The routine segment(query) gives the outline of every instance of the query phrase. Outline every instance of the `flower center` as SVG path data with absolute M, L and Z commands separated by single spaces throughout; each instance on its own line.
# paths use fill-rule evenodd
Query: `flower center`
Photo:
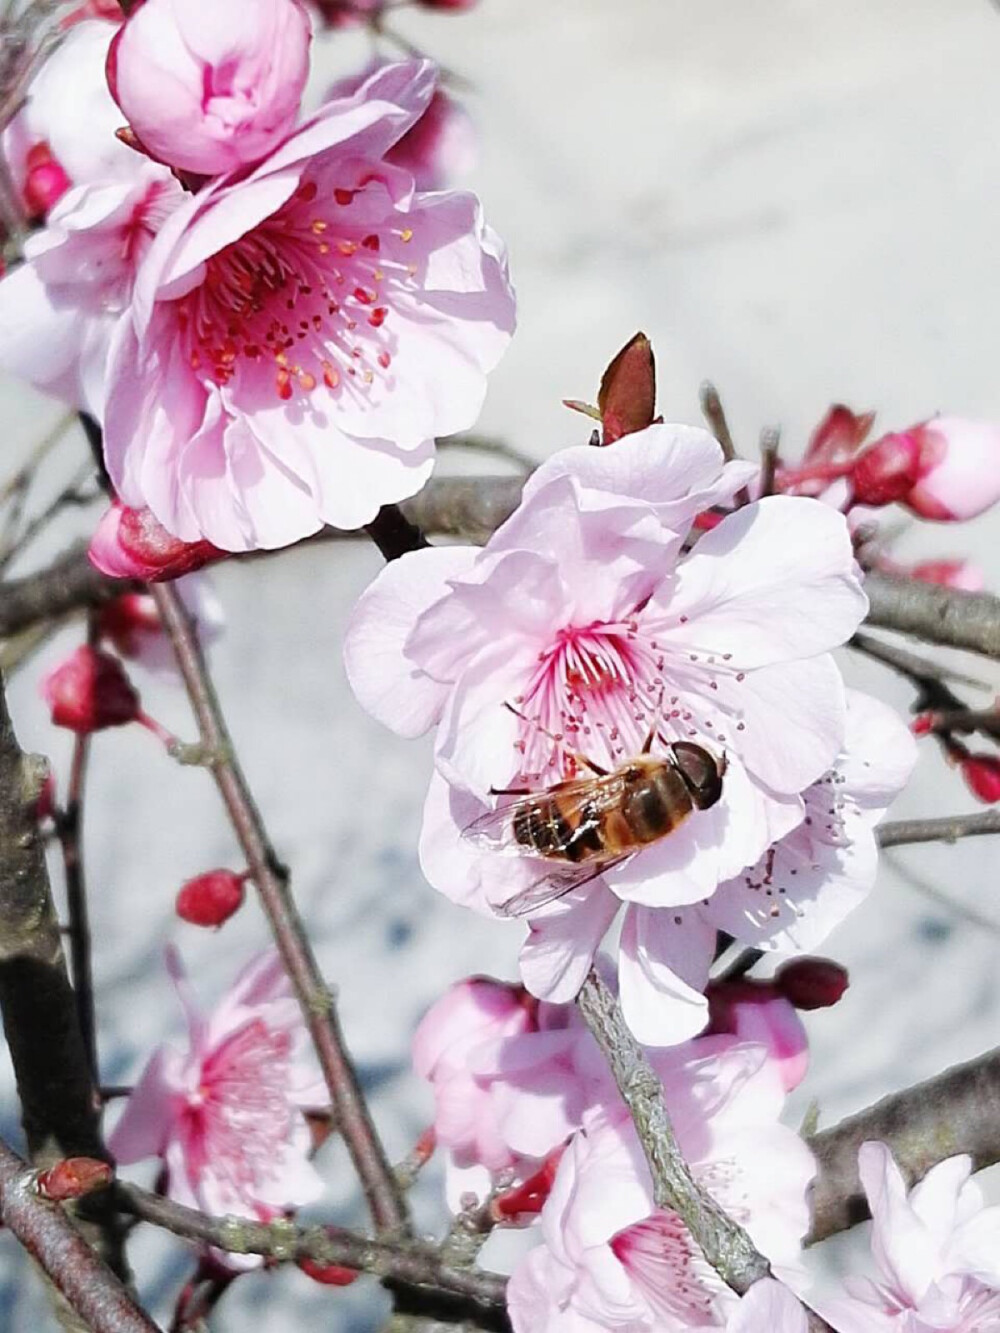
M 697 1249 L 685 1225 L 677 1215 L 668 1210 L 663 1210 L 618 1234 L 611 1240 L 611 1249 L 628 1273 L 655 1315 L 696 1327 L 716 1325 L 719 1312 L 717 1300 L 723 1289 L 722 1284 Z
M 189 1097 L 186 1112 L 193 1186 L 202 1170 L 210 1170 L 235 1197 L 252 1197 L 262 1184 L 279 1173 L 294 1114 L 288 1099 L 290 1041 L 286 1033 L 269 1029 L 260 1019 L 248 1023 L 205 1059 L 197 1091 Z
M 369 175 L 355 188 L 334 189 L 332 198 L 319 202 L 316 182 L 304 181 L 292 199 L 264 222 L 208 259 L 202 284 L 180 300 L 179 320 L 190 366 L 201 377 L 223 387 L 240 374 L 271 381 L 273 394 L 284 401 L 324 388 L 331 393 L 363 394 L 390 369 L 396 339 L 383 327 L 391 311 L 387 299 L 414 285 L 415 265 L 403 261 L 413 230 L 386 223 L 390 208 L 384 183 Z

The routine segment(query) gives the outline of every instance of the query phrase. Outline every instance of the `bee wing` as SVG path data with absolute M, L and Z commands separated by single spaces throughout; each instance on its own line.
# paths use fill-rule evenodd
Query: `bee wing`
M 494 906 L 494 912 L 502 918 L 513 919 L 528 915 L 592 881 L 613 867 L 627 860 L 628 856 L 613 856 L 596 864 L 592 861 L 580 866 L 552 868 L 508 900 Z
M 571 828 L 576 828 L 588 806 L 592 812 L 614 805 L 620 797 L 622 782 L 620 775 L 614 773 L 598 778 L 591 777 L 563 782 L 542 791 L 528 794 L 484 814 L 473 821 L 463 831 L 463 837 L 484 849 L 528 857 L 538 856 L 535 849 L 517 840 L 514 833 L 515 822 L 539 814 L 544 819 L 549 798 L 558 791 L 561 813 Z

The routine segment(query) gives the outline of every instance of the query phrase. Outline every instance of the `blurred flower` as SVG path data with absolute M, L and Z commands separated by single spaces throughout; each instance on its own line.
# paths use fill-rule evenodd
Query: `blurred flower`
M 828 652 L 852 632 L 866 611 L 843 516 L 813 501 L 774 496 L 732 514 L 679 559 L 693 517 L 746 482 L 747 466 L 724 466 L 720 447 L 705 431 L 656 424 L 605 449 L 567 449 L 542 466 L 526 484 L 522 505 L 482 549 L 454 547 L 420 551 L 391 563 L 361 598 L 344 643 L 348 677 L 362 705 L 399 734 L 414 736 L 438 723 L 435 770 L 425 809 L 421 856 L 426 877 L 447 896 L 486 912 L 521 901 L 532 930 L 521 955 L 522 979 L 539 999 L 572 999 L 619 907 L 627 902 L 619 965 L 622 1005 L 638 1038 L 654 1046 L 680 1041 L 698 1031 L 708 1017 L 702 992 L 715 942 L 714 893 L 802 820 L 800 792 L 828 772 L 843 744 L 846 708 L 841 678 Z M 575 753 L 612 770 L 640 751 L 652 728 L 658 742 L 693 741 L 727 760 L 720 800 L 599 877 L 536 909 L 532 893 L 568 869 L 532 856 L 506 856 L 474 844 L 462 832 L 494 806 L 491 789 L 542 788 L 582 772 Z
M 371 520 L 381 505 L 415 493 L 433 466 L 434 437 L 471 426 L 482 404 L 488 371 L 497 363 L 513 328 L 513 299 L 499 242 L 482 222 L 477 201 L 465 194 L 414 195 L 410 175 L 382 162 L 382 155 L 420 115 L 433 93 L 433 68 L 425 62 L 385 66 L 352 97 L 328 103 L 252 171 L 223 176 L 183 203 L 160 233 L 144 263 L 129 316 L 120 324 L 110 363 L 105 448 L 109 472 L 125 504 L 148 506 L 166 529 L 184 541 L 207 540 L 228 551 L 279 547 L 313 533 L 326 522 L 351 529 Z
M 125 593 L 102 606 L 97 621 L 100 636 L 112 645 L 121 657 L 137 662 L 143 667 L 158 674 L 176 675 L 177 669 L 175 655 L 165 633 L 154 598 L 146 593 Z M 224 624 L 222 609 L 205 576 L 189 575 L 177 581 L 177 590 L 194 625 L 201 645 L 204 649 L 219 636 Z
M 467 110 L 449 94 L 438 87 L 424 113 L 417 121 L 386 154 L 386 161 L 412 173 L 418 190 L 438 190 L 471 171 L 476 163 L 478 148 L 474 126 Z
M 808 1038 L 805 1028 L 793 1005 L 772 983 L 752 980 L 710 981 L 705 992 L 709 1007 L 709 1032 L 734 1034 L 738 1039 L 763 1045 L 778 1068 L 784 1089 L 790 1091 L 797 1087 L 807 1072 L 809 1061 Z
M 972 753 L 966 751 L 957 761 L 963 777 L 969 789 L 976 798 L 985 804 L 993 804 L 1000 801 L 1000 758 L 995 755 Z
M 560 1162 L 551 1193 L 541 1212 L 542 1243 L 514 1270 L 508 1289 L 509 1310 L 516 1333 L 575 1333 L 619 1329 L 626 1333 L 685 1333 L 694 1328 L 723 1327 L 739 1301 L 707 1263 L 679 1215 L 656 1207 L 648 1166 L 630 1119 L 618 1116 L 594 1119 L 573 1137 Z M 756 1047 L 740 1047 L 677 1069 L 664 1082 L 665 1101 L 683 1154 L 695 1178 L 748 1233 L 776 1267 L 795 1265 L 809 1220 L 807 1189 L 815 1168 L 809 1151 L 795 1133 L 778 1122 L 784 1098 L 777 1073 Z
M 310 27 L 305 11 L 296 0 L 215 0 L 210 7 L 187 0 L 146 0 L 132 10 L 110 47 L 107 74 L 111 92 L 145 150 L 156 159 L 184 171 L 211 176 L 260 160 L 294 127 L 309 66 Z
M 40 684 L 40 693 L 49 707 L 53 724 L 83 735 L 137 721 L 168 745 L 175 739 L 143 711 L 138 693 L 117 658 L 85 643 L 46 674 Z
M 162 1045 L 150 1059 L 107 1143 L 117 1162 L 127 1164 L 149 1157 L 161 1157 L 166 1171 L 166 1196 L 216 1216 L 228 1214 L 267 1222 L 319 1197 L 323 1183 L 309 1160 L 310 1132 L 302 1110 L 326 1105 L 327 1099 L 297 1001 L 275 949 L 260 954 L 244 970 L 211 1015 L 205 1017 L 196 1009 L 177 952 L 170 948 L 166 963 L 179 995 L 189 1028 L 187 1049 Z M 262 1261 L 255 1256 L 216 1255 L 231 1268 L 254 1267 Z
M 102 516 L 88 548 L 88 557 L 94 566 L 111 577 L 136 579 L 147 582 L 169 581 L 197 569 L 208 563 L 226 555 L 207 541 L 183 542 L 165 530 L 149 509 L 128 507 L 115 500 Z
M 971 561 L 959 559 L 940 559 L 920 562 L 912 566 L 906 571 L 910 576 L 919 580 L 967 592 L 981 592 L 985 586 L 985 575 L 982 567 Z
M 985 1207 L 982 1193 L 971 1179 L 971 1159 L 959 1155 L 937 1164 L 908 1195 L 903 1177 L 886 1144 L 869 1141 L 859 1149 L 859 1173 L 872 1213 L 872 1255 L 877 1271 L 876 1279 L 847 1279 L 848 1295 L 814 1304 L 841 1333 L 916 1333 L 925 1330 L 980 1333 L 1000 1326 L 1000 1207 Z

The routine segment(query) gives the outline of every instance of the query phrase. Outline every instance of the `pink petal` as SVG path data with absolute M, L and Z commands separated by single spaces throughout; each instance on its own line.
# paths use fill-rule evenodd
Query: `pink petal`
M 555 1003 L 568 1002 L 575 999 L 592 964 L 594 956 L 616 915 L 620 905 L 619 900 L 598 880 L 566 895 L 529 921 L 529 935 L 522 946 L 519 961 L 521 975 L 527 989 L 539 998 Z
M 715 948 L 715 928 L 705 921 L 698 908 L 677 909 L 655 909 L 633 906 L 628 909 L 623 927 L 619 959 L 620 998 L 625 1017 L 636 1038 L 644 1044 L 655 1046 L 675 1045 L 696 1035 L 707 1023 L 708 1007 L 703 994 Z
M 726 1333 L 808 1333 L 808 1321 L 806 1313 L 802 1305 L 788 1288 L 773 1279 L 767 1278 L 756 1282 L 741 1300 L 738 1308 L 726 1323 Z
M 859 1149 L 859 1174 L 873 1216 L 872 1251 L 874 1259 L 896 1293 L 907 1302 L 917 1306 L 937 1274 L 939 1253 L 933 1238 L 908 1203 L 905 1183 L 888 1147 L 881 1142 L 867 1141 Z
M 124 1111 L 108 1138 L 108 1148 L 117 1162 L 128 1164 L 163 1154 L 175 1121 L 178 1101 L 185 1091 L 178 1079 L 180 1056 L 167 1048 L 161 1047 L 151 1057 L 125 1105 Z

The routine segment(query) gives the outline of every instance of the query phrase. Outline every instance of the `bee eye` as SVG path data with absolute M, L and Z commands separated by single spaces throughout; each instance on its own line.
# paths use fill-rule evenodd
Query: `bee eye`
M 695 805 L 700 809 L 707 809 L 718 801 L 722 792 L 722 769 L 713 755 L 701 746 L 688 742 L 676 742 L 672 747 L 672 757 L 690 792 Z

